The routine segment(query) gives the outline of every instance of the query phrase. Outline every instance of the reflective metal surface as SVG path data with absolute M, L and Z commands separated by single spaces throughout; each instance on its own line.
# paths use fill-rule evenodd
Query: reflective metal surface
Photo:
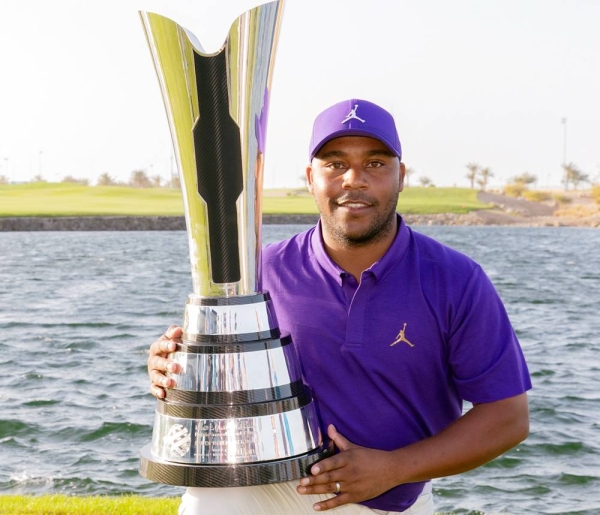
M 155 419 L 152 446 L 152 454 L 161 459 L 183 463 L 206 464 L 226 464 L 268 461 L 287 458 L 308 453 L 318 447 L 321 439 L 313 403 L 298 409 L 276 414 L 243 418 L 213 419 L 190 419 L 171 417 L 159 413 Z
M 181 178 L 192 271 L 193 293 L 188 298 L 184 312 L 183 335 L 170 359 L 181 365 L 182 372 L 170 375 L 176 383 L 157 404 L 152 442 L 141 450 L 140 473 L 149 479 L 180 486 L 241 486 L 287 481 L 304 476 L 312 464 L 326 456 L 331 448 L 320 428 L 315 401 L 303 380 L 292 340 L 280 334 L 269 293 L 260 291 L 260 239 L 263 158 L 272 67 L 284 0 L 280 0 L 251 10 L 236 19 L 220 52 L 204 55 L 196 38 L 174 22 L 156 14 L 140 13 L 163 93 Z
M 287 385 L 301 379 L 300 371 L 292 345 L 282 347 L 252 352 L 213 354 L 176 352 L 170 355 L 170 359 L 180 364 L 182 368 L 181 374 L 167 374 L 176 380 L 176 389 L 187 391 L 212 392 L 229 392 L 270 388 Z
M 218 487 L 245 486 L 285 481 L 306 476 L 312 464 L 329 455 L 329 449 L 321 446 L 306 454 L 278 460 L 262 462 L 237 463 L 226 466 L 216 465 L 193 465 L 160 459 L 154 456 L 151 451 L 151 444 L 147 444 L 141 451 L 140 473 L 145 477 L 170 485 L 179 485 L 197 487 Z
M 241 140 L 241 162 L 243 178 L 243 191 L 236 202 L 240 280 L 228 283 L 213 282 L 212 270 L 215 265 L 211 260 L 207 199 L 198 195 L 197 165 L 193 129 L 209 110 L 201 111 L 198 95 L 197 81 L 204 79 L 196 76 L 195 56 L 204 56 L 197 39 L 185 29 L 169 19 L 153 13 L 140 13 L 156 66 L 164 97 L 182 183 L 192 271 L 193 293 L 203 296 L 227 296 L 253 293 L 259 290 L 257 268 L 259 261 L 260 246 L 263 157 L 268 107 L 275 48 L 278 36 L 284 0 L 278 0 L 255 8 L 242 15 L 233 23 L 226 41 L 219 53 L 225 53 L 229 94 L 229 116 L 238 127 Z
M 186 338 L 193 339 L 198 335 L 225 335 L 248 334 L 257 335 L 277 326 L 276 318 L 273 313 L 271 300 L 267 300 L 257 303 L 240 304 L 202 305 L 202 298 L 191 294 L 185 307 L 183 329 Z

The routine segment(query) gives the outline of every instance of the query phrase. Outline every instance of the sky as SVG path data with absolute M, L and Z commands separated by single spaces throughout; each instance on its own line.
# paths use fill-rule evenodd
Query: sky
M 286 0 L 273 78 L 265 160 L 264 184 L 266 188 L 299 187 L 308 160 L 307 151 L 313 118 L 329 105 L 350 98 L 363 98 L 380 104 L 395 116 L 403 149 L 403 161 L 414 170 L 411 185 L 426 176 L 437 186 L 469 186 L 466 164 L 473 162 L 493 170 L 492 186 L 504 184 L 517 174 L 530 173 L 538 177 L 538 188 L 559 187 L 563 160 L 574 163 L 591 177 L 600 178 L 600 0 Z M 160 91 L 138 11 L 155 12 L 171 18 L 194 33 L 206 51 L 216 51 L 223 43 L 231 24 L 239 14 L 264 2 L 253 0 L 106 0 L 94 3 L 77 0 L 0 0 L 0 174 L 15 182 L 29 181 L 37 175 L 55 183 L 68 175 L 95 183 L 102 172 L 127 182 L 133 170 L 143 169 L 151 176 L 171 177 L 172 145 Z

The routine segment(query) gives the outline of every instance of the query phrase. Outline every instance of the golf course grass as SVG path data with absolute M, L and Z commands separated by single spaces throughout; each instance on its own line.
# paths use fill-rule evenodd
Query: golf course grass
M 179 190 L 166 188 L 136 188 L 125 186 L 87 186 L 69 183 L 50 183 L 38 182 L 12 185 L 0 185 L 0 217 L 46 216 L 50 217 L 73 216 L 176 216 L 183 215 L 183 206 L 182 195 Z M 398 205 L 398 211 L 404 214 L 426 214 L 449 213 L 463 214 L 473 210 L 484 209 L 490 206 L 477 201 L 477 190 L 465 188 L 437 188 L 409 187 L 401 193 Z M 296 190 L 264 190 L 262 211 L 266 214 L 316 214 L 317 210 L 313 199 L 305 189 Z
M 134 515 L 176 515 L 181 499 L 177 497 L 169 498 L 148 498 L 137 496 L 88 496 L 84 497 L 60 495 L 23 496 L 11 495 L 0 495 L 0 515 Z
M 181 501 L 180 497 L 166 498 L 146 498 L 138 496 L 94 496 L 80 497 L 61 495 L 23 496 L 8 495 L 0 495 L 0 515 L 134 515 L 177 515 L 178 508 Z M 439 512 L 435 515 L 444 515 Z

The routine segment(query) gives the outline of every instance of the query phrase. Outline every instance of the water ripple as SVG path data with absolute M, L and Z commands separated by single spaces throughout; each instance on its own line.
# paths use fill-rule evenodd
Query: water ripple
M 156 400 L 149 395 L 146 365 L 148 346 L 172 323 L 179 323 L 191 284 L 185 232 L 143 233 L 111 233 L 48 233 L 0 233 L 3 255 L 0 264 L 0 281 L 9 287 L 0 291 L 2 305 L 11 307 L 0 312 L 0 417 L 0 442 L 3 466 L 0 470 L 0 493 L 33 493 L 179 495 L 183 489 L 148 482 L 138 475 L 139 450 L 150 441 Z M 436 511 L 452 513 L 563 514 L 600 513 L 600 426 L 598 377 L 600 370 L 600 254 L 600 231 L 570 228 L 426 227 L 418 229 L 474 257 L 491 277 L 505 303 L 528 360 L 534 384 L 530 397 L 531 437 L 515 449 L 475 471 L 434 481 Z M 265 226 L 264 241 L 277 241 L 304 228 L 300 226 Z

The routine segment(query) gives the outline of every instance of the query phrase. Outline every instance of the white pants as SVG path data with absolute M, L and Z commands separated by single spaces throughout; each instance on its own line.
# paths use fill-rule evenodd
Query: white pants
M 307 495 L 299 495 L 296 491 L 297 481 L 257 486 L 217 488 L 188 488 L 186 492 L 182 497 L 182 503 L 179 508 L 179 515 L 304 515 L 314 515 L 313 505 L 317 502 L 330 498 L 331 494 Z M 414 504 L 406 510 L 401 512 L 390 512 L 372 509 L 356 504 L 347 504 L 329 511 L 338 515 L 384 515 L 388 514 L 421 515 L 434 515 L 434 507 L 431 482 L 428 482 Z

